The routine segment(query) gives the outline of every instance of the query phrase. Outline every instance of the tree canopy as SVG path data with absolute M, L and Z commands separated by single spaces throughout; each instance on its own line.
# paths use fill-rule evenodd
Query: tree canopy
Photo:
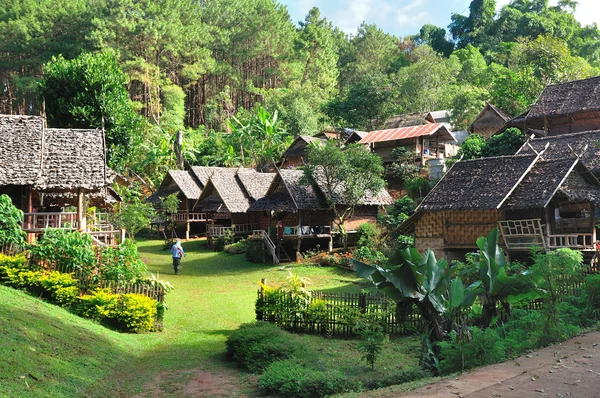
M 182 130 L 187 163 L 194 164 L 241 164 L 247 161 L 245 150 L 228 137 L 236 119 L 246 124 L 262 108 L 271 115 L 277 114 L 281 129 L 292 135 L 312 135 L 327 127 L 350 127 L 361 130 L 380 129 L 388 115 L 454 108 L 453 119 L 456 129 L 468 126 L 486 100 L 514 116 L 523 112 L 536 100 L 545 85 L 598 75 L 600 64 L 600 31 L 596 25 L 582 26 L 574 17 L 576 2 L 564 0 L 552 6 L 545 0 L 513 0 L 496 12 L 495 0 L 472 0 L 465 15 L 453 14 L 448 28 L 426 24 L 414 34 L 403 38 L 386 33 L 376 25 L 363 23 L 354 35 L 346 34 L 313 7 L 298 25 L 292 21 L 287 9 L 275 0 L 197 0 L 102 0 L 90 2 L 81 0 L 7 0 L 0 11 L 0 113 L 41 114 L 45 105 L 51 126 L 100 127 L 99 119 L 105 117 L 111 165 L 131 169 L 153 185 L 172 161 L 172 143 L 177 132 Z M 103 98 L 96 88 L 85 104 L 80 96 L 95 85 L 102 86 Z M 59 105 L 59 98 L 73 97 L 72 102 Z M 109 107 L 108 97 L 120 102 Z M 129 144 L 139 138 L 138 145 Z

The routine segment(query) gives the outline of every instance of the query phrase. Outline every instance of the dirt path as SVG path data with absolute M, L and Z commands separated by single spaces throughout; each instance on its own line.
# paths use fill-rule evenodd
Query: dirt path
M 447 379 L 418 389 L 407 394 L 394 393 L 393 388 L 376 391 L 364 396 L 391 397 L 428 397 L 432 398 L 461 397 L 477 398 L 482 397 L 556 397 L 561 398 L 572 397 L 593 398 L 600 397 L 600 331 L 582 335 L 557 345 L 551 346 L 508 362 L 487 366 L 451 379 Z

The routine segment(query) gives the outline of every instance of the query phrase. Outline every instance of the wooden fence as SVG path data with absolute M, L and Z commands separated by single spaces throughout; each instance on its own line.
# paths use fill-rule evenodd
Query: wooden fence
M 383 325 L 386 333 L 400 335 L 414 334 L 423 330 L 424 325 L 416 305 L 399 303 L 397 307 L 384 293 L 333 293 L 317 291 L 311 291 L 306 298 L 299 298 L 288 292 L 268 293 L 260 288 L 256 305 L 256 319 L 273 323 L 285 329 L 295 332 L 345 336 L 351 336 L 355 334 L 354 325 L 359 314 L 368 314 L 370 319 L 374 320 Z M 576 295 L 583 284 L 583 278 L 569 278 L 556 293 L 560 298 Z M 543 299 L 537 299 L 517 304 L 514 308 L 526 308 L 532 310 L 537 310 L 543 307 Z M 593 274 L 596 269 L 590 267 L 586 274 Z M 503 309 L 499 308 L 499 314 L 503 317 Z
M 422 322 L 417 310 L 411 305 L 407 306 L 397 305 L 384 294 L 380 293 L 334 293 L 314 291 L 307 297 L 303 299 L 286 292 L 278 294 L 266 294 L 259 289 L 256 310 L 256 319 L 271 322 L 283 328 L 296 332 L 314 333 L 341 336 L 351 336 L 355 334 L 354 327 L 358 318 L 365 315 L 383 325 L 387 334 L 411 334 L 422 329 Z

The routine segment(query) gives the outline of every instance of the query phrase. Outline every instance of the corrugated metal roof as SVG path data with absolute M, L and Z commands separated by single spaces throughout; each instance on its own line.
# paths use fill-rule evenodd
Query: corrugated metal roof
M 366 144 L 374 142 L 379 142 L 399 140 L 434 134 L 438 130 L 443 129 L 446 134 L 451 137 L 450 133 L 444 125 L 440 123 L 432 123 L 430 124 L 393 129 L 373 131 L 359 141 L 360 144 Z M 453 140 L 452 137 L 448 140 Z

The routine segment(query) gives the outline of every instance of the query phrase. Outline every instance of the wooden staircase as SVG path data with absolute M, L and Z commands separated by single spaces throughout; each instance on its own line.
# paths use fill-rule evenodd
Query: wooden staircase
M 265 230 L 253 230 L 252 237 L 254 238 L 261 239 L 268 252 L 271 254 L 273 260 L 273 264 L 277 264 L 280 262 L 277 253 L 276 246 L 268 234 Z

